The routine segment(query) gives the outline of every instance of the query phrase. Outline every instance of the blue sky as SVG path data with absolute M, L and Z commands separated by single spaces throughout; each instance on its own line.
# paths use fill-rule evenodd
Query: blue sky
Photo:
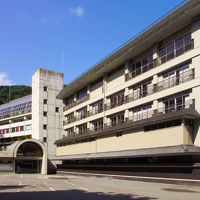
M 0 85 L 7 84 L 20 84 L 31 85 L 31 76 L 37 69 L 41 67 L 56 71 L 62 71 L 62 51 L 63 53 L 63 62 L 65 78 L 65 83 L 70 82 L 80 74 L 85 71 L 136 34 L 182 2 L 184 0 L 0 0 Z

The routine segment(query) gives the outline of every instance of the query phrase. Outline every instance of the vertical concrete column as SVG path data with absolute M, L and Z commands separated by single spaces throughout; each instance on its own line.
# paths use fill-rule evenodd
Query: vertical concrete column
M 159 105 L 158 100 L 154 100 L 152 106 L 152 110 L 157 110 Z
M 128 102 L 129 89 L 130 88 L 125 88 L 124 99 L 125 97 L 125 102 Z
M 87 94 L 90 95 L 90 84 L 88 84 L 87 89 Z
M 129 70 L 129 61 L 126 61 L 125 66 L 125 74 L 128 74 Z
M 159 81 L 158 80 L 158 75 L 157 74 L 153 76 L 152 84 L 153 86 L 153 92 L 155 93 L 157 89 L 157 85 Z
M 200 46 L 200 16 L 196 16 L 198 17 L 193 18 L 192 23 L 191 32 L 191 36 L 194 41 L 194 48 L 196 48 Z
M 127 109 L 126 108 L 124 116 L 125 120 L 125 123 L 129 118 L 129 110 Z
M 154 67 L 155 67 L 160 64 L 161 64 L 161 62 L 159 58 L 159 53 L 158 55 L 159 51 L 159 47 L 158 43 L 154 43 L 153 48 L 153 53 Z
M 75 93 L 74 96 L 74 101 L 78 100 L 77 99 L 77 93 Z
M 104 125 L 108 122 L 107 121 L 105 114 L 107 102 L 106 94 L 107 88 L 107 74 L 104 74 L 103 79 L 103 88 L 102 86 L 103 93 L 103 97 L 104 109 L 103 113 L 104 113 L 103 117 L 103 121 Z

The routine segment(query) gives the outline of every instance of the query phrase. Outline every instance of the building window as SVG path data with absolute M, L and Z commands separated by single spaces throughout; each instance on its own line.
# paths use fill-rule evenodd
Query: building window
M 45 124 L 43 124 L 43 129 L 46 130 L 47 130 L 47 125 Z
M 140 107 L 138 108 L 134 108 L 132 111 L 133 115 L 132 120 L 135 121 L 141 120 L 144 119 L 151 118 L 153 114 L 153 109 L 152 111 L 151 105 L 147 105 L 147 106 Z
M 55 107 L 55 112 L 59 113 L 57 112 L 59 112 L 59 107 Z
M 189 69 L 189 63 L 185 64 L 167 72 L 164 74 L 163 75 L 163 81 L 159 83 L 158 82 L 158 86 L 159 90 L 166 89 L 174 86 L 185 82 L 191 80 L 193 77 L 193 71 Z
M 68 107 L 69 107 L 69 108 L 73 106 L 74 102 L 74 96 L 73 95 L 69 97 L 64 100 L 64 104 Z
M 127 76 L 126 80 L 128 80 L 137 76 L 153 68 L 154 66 L 153 58 L 153 54 L 152 52 L 148 54 L 147 54 L 141 58 L 135 60 L 134 58 L 133 61 L 130 62 L 129 73 Z
M 187 51 L 193 48 L 193 42 L 191 38 L 191 32 L 187 32 L 189 33 L 186 33 L 173 39 L 172 40 L 167 42 L 163 41 L 162 43 L 165 43 L 162 46 L 159 50 L 159 54 L 161 63 L 165 63 L 165 62 L 174 58 L 180 55 L 181 55 Z
M 121 124 L 125 122 L 124 113 L 120 113 L 110 116 L 110 126 L 115 126 L 119 124 Z
M 181 110 L 185 108 L 189 108 L 190 104 L 190 102 L 185 100 L 187 99 L 185 98 L 189 97 L 189 94 L 185 94 L 187 95 L 183 95 L 175 98 L 168 99 L 164 101 L 165 109 L 165 113 L 172 112 L 177 110 Z
M 77 93 L 77 100 L 80 100 L 87 97 L 88 96 L 87 93 L 87 88 L 85 88 L 81 90 Z
M 47 99 L 44 99 L 43 102 L 43 104 L 47 104 Z
M 78 126 L 78 132 L 79 134 L 83 134 L 87 132 L 87 123 L 83 124 Z
M 74 128 L 70 128 L 66 130 L 67 132 L 67 136 L 70 137 L 74 135 Z
M 47 86 L 44 86 L 43 89 L 43 91 L 47 91 L 48 87 L 47 89 Z
M 77 110 L 77 115 L 78 119 L 83 119 L 87 117 L 87 107 L 84 107 L 84 108 Z
M 132 91 L 132 92 L 129 96 L 129 100 L 132 99 L 130 100 L 135 100 L 146 96 L 153 93 L 154 91 L 154 87 L 151 81 L 147 81 L 143 83 L 136 86 L 133 86 Z
M 121 92 L 116 94 L 115 94 L 110 97 L 110 108 L 114 108 L 123 104 L 124 103 L 125 103 L 124 91 Z
M 43 142 L 47 143 L 45 142 L 47 142 L 47 137 L 43 137 Z
M 43 116 L 47 117 L 45 116 L 47 116 L 47 112 L 45 110 L 43 113 Z
M 91 122 L 92 126 L 92 130 L 95 131 L 103 129 L 103 118 L 96 120 Z
M 68 124 L 74 122 L 74 113 L 69 113 L 71 114 L 66 115 L 67 121 Z
M 103 111 L 103 100 L 96 102 L 91 105 L 92 109 L 91 108 L 90 113 L 91 115 L 99 113 Z

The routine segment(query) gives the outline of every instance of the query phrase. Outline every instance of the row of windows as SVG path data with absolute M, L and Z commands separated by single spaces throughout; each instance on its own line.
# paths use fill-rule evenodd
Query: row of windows
M 161 81 L 156 84 L 152 84 L 152 79 L 149 79 L 145 81 L 135 85 L 129 87 L 129 95 L 125 97 L 125 92 L 124 90 L 110 96 L 108 98 L 110 102 L 104 105 L 103 100 L 103 99 L 90 105 L 90 109 L 88 112 L 87 106 L 65 116 L 67 119 L 67 124 L 74 122 L 74 121 L 83 119 L 87 117 L 101 112 L 105 110 L 111 109 L 119 106 L 125 103 L 133 101 L 146 96 L 154 93 L 180 84 L 190 80 L 194 78 L 194 72 L 191 68 L 190 70 L 189 67 L 190 62 L 189 62 L 179 65 L 175 68 L 165 72 L 162 75 L 162 81 Z
M 185 32 L 176 33 L 174 38 L 173 36 L 170 40 L 168 38 L 166 43 L 164 39 L 164 41 L 160 42 L 160 46 L 158 50 L 158 56 L 159 56 L 155 61 L 153 58 L 153 50 L 151 50 L 144 54 L 144 53 L 130 60 L 129 63 L 128 74 L 126 74 L 126 80 L 128 80 L 137 76 L 153 68 L 158 65 L 165 63 L 165 62 L 174 58 L 180 55 L 195 47 L 194 46 L 193 41 L 191 37 L 191 32 L 187 29 L 183 31 Z M 87 86 L 76 93 L 75 98 L 76 96 L 76 101 L 78 101 L 88 96 L 87 91 Z M 69 108 L 75 105 L 74 95 L 72 95 L 64 101 L 65 105 Z M 108 73 L 108 76 L 110 76 L 122 69 L 124 69 L 124 65 L 121 65 L 121 66 Z M 102 81 L 102 78 L 98 79 L 98 80 Z
M 27 112 L 31 112 L 32 104 L 31 100 L 30 102 L 26 102 L 21 104 L 16 105 L 0 110 L 0 118 L 4 118 L 17 115 L 22 114 Z
M 27 125 L 25 126 L 19 126 L 5 129 L 1 129 L 0 132 L 1 135 L 9 133 L 14 133 L 23 131 L 27 131 L 32 129 L 32 126 L 31 125 Z
M 112 127 L 126 122 L 131 120 L 132 121 L 136 121 L 145 119 L 150 118 L 154 115 L 160 113 L 164 114 L 176 111 L 185 109 L 190 108 L 193 103 L 189 100 L 189 95 L 187 92 L 186 94 L 182 94 L 166 99 L 163 100 L 163 107 L 159 108 L 160 109 L 154 110 L 152 108 L 152 104 L 149 104 L 145 105 L 135 108 L 129 109 L 129 118 L 125 120 L 124 112 L 117 113 L 113 115 L 107 117 L 107 124 L 104 125 L 103 120 L 103 118 L 98 119 L 89 123 L 89 127 L 88 128 L 87 123 L 82 124 L 77 126 L 75 131 L 74 127 L 67 129 L 67 134 L 70 135 L 75 133 L 73 132 L 77 132 L 79 134 L 83 134 L 89 131 L 94 131 L 105 128 L 104 127 L 104 126 L 108 126 Z

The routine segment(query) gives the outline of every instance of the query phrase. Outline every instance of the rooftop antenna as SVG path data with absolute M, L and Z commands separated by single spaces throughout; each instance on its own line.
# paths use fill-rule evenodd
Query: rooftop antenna
M 63 49 L 61 52 L 61 62 L 62 72 L 63 74 L 63 68 L 64 60 Z
M 9 101 L 10 103 L 11 95 L 11 86 L 10 85 L 8 86 L 9 90 Z

